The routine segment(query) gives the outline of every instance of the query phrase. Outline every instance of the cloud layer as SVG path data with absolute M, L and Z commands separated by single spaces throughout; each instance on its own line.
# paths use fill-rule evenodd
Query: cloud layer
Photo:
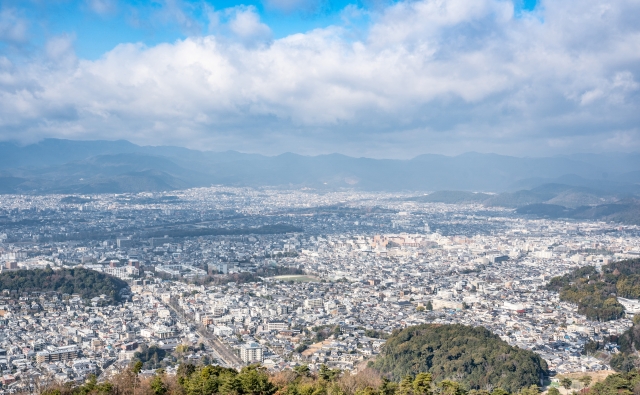
M 426 152 L 458 153 L 473 150 L 532 155 L 566 152 L 640 149 L 640 2 L 636 0 L 592 0 L 542 1 L 534 11 L 516 15 L 512 2 L 496 0 L 428 0 L 399 2 L 380 11 L 367 11 L 370 23 L 364 30 L 333 26 L 275 40 L 252 6 L 212 12 L 216 25 L 209 36 L 195 36 L 151 47 L 124 42 L 94 62 L 75 58 L 72 35 L 50 38 L 41 56 L 21 64 L 0 56 L 0 138 L 30 141 L 45 137 L 128 139 L 143 144 L 171 144 L 218 150 L 230 149 L 268 153 L 291 151 L 306 153 L 336 152 L 382 157 L 407 157 Z M 24 28 L 10 23 L 17 18 L 9 12 L 0 15 L 0 39 L 23 40 Z M 91 1 L 94 6 L 108 13 L 108 1 Z

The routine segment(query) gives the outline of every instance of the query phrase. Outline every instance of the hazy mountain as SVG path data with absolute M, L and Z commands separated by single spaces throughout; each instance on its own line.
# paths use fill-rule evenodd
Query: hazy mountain
M 81 193 L 157 191 L 218 184 L 241 186 L 311 187 L 321 189 L 349 188 L 359 190 L 505 192 L 501 194 L 466 196 L 473 201 L 515 207 L 528 204 L 550 202 L 571 207 L 613 202 L 621 198 L 640 195 L 640 154 L 599 155 L 577 155 L 543 158 L 521 158 L 491 154 L 469 153 L 452 157 L 440 155 L 422 155 L 410 160 L 355 158 L 338 154 L 307 156 L 288 153 L 272 157 L 234 152 L 206 152 L 177 147 L 139 146 L 126 141 L 79 141 L 48 139 L 32 145 L 21 146 L 11 143 L 0 143 L 0 193 Z M 454 199 L 436 195 L 428 199 Z M 467 198 L 457 196 L 458 203 Z
M 575 208 L 570 208 L 559 205 L 541 203 L 529 205 L 521 207 L 516 210 L 517 214 L 530 215 L 537 217 L 555 219 L 560 218 L 611 221 L 630 224 L 640 224 L 640 201 L 629 199 L 613 203 L 588 206 L 583 206 Z

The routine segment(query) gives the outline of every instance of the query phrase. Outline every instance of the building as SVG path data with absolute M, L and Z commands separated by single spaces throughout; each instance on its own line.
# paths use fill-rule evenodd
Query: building
M 139 276 L 139 270 L 134 266 L 126 266 L 124 267 L 108 267 L 103 270 L 105 273 L 121 279 L 128 279 L 133 276 Z
M 267 322 L 267 330 L 270 331 L 280 331 L 288 329 L 288 325 L 286 322 L 278 321 Z
M 304 304 L 305 308 L 310 309 L 320 309 L 324 308 L 324 303 L 322 299 L 316 298 L 318 299 L 305 299 Z
M 437 299 L 433 299 L 432 301 L 432 305 L 434 310 L 447 309 L 454 309 L 459 310 L 463 308 L 463 306 L 461 302 L 449 300 Z
M 36 362 L 39 363 L 52 362 L 72 360 L 78 357 L 78 350 L 76 345 L 72 345 L 70 346 L 66 346 L 60 347 L 55 351 L 41 351 L 36 354 Z
M 259 344 L 254 342 L 243 344 L 240 350 L 240 354 L 242 361 L 246 363 L 263 362 L 263 352 L 262 348 Z
M 133 243 L 133 241 L 129 238 L 117 238 L 116 243 L 117 241 L 117 246 L 119 249 L 130 248 L 132 247 Z

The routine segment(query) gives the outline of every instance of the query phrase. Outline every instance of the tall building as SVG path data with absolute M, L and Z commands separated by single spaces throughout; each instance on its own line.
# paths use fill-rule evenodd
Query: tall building
M 242 360 L 246 363 L 263 362 L 263 352 L 262 348 L 259 344 L 254 342 L 243 344 L 240 350 L 240 356 Z

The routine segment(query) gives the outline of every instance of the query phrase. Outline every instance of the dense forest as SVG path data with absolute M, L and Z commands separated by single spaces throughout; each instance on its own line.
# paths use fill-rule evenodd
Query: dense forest
M 446 325 L 424 324 L 393 333 L 387 341 L 381 354 L 373 364 L 373 368 L 395 380 L 399 380 L 408 375 L 413 376 L 421 372 L 430 373 L 435 381 L 456 380 L 471 389 L 480 389 L 500 387 L 508 391 L 514 392 L 522 388 L 540 383 L 540 378 L 548 374 L 546 362 L 535 353 L 510 346 L 496 335 L 481 327 L 473 327 L 461 325 Z
M 602 321 L 614 320 L 624 316 L 624 308 L 617 300 L 617 296 L 636 299 L 640 298 L 640 259 L 634 259 L 610 263 L 602 266 L 601 274 L 592 266 L 579 268 L 563 276 L 552 278 L 546 289 L 559 292 L 561 300 L 578 304 L 578 313 L 586 315 L 588 319 Z
M 509 395 L 503 388 L 495 388 L 491 390 L 468 390 L 462 383 L 446 380 L 435 382 L 431 374 L 425 373 L 418 374 L 414 377 L 406 376 L 399 382 L 392 382 L 379 375 L 372 369 L 364 369 L 356 374 L 328 368 L 322 365 L 317 373 L 312 373 L 306 365 L 300 365 L 291 370 L 270 374 L 262 367 L 255 365 L 245 367 L 239 372 L 233 369 L 216 366 L 195 366 L 191 364 L 180 364 L 176 376 L 169 376 L 160 369 L 151 377 L 139 375 L 143 363 L 138 361 L 109 381 L 99 383 L 93 378 L 79 385 L 54 385 L 41 390 L 41 395 L 215 395 L 383 395 Z M 539 395 L 538 386 L 533 385 L 518 390 L 517 395 Z
M 53 270 L 48 266 L 44 269 L 7 271 L 0 274 L 0 289 L 19 292 L 45 292 L 52 291 L 69 294 L 78 294 L 84 299 L 90 299 L 102 295 L 106 295 L 105 302 L 111 304 L 119 302 L 119 291 L 128 286 L 126 282 L 115 277 L 95 271 L 81 268 Z

